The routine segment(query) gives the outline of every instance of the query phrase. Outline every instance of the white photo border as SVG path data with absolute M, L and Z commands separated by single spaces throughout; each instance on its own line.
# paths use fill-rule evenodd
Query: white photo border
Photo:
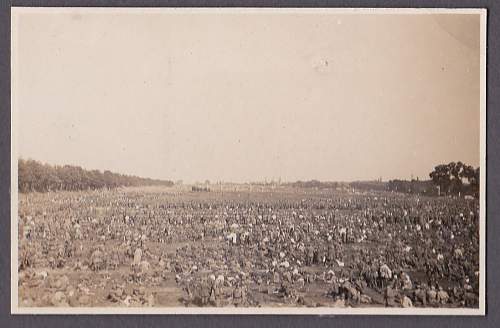
M 11 314 L 44 314 L 51 315 L 84 314 L 88 315 L 117 314 L 145 314 L 158 315 L 167 314 L 176 315 L 199 314 L 234 315 L 318 315 L 322 316 L 345 315 L 381 315 L 484 316 L 486 312 L 486 167 L 486 51 L 487 9 L 481 8 L 328 8 L 178 8 L 170 7 L 158 8 L 112 7 L 11 7 L 11 13 L 11 205 Z M 480 237 L 479 308 L 378 308 L 374 307 L 360 308 L 338 308 L 328 307 L 308 308 L 292 307 L 232 308 L 138 307 L 20 307 L 18 300 L 18 163 L 17 108 L 17 91 L 18 83 L 17 76 L 18 64 L 16 43 L 19 14 L 26 13 L 83 13 L 103 13 L 160 13 L 171 14 L 183 13 L 196 14 L 214 13 L 223 14 L 239 13 L 252 14 L 326 14 L 382 14 L 400 15 L 431 14 L 463 14 L 480 15 L 480 181 Z

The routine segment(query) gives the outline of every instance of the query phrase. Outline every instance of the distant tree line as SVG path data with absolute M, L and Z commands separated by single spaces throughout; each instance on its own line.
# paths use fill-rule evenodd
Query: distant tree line
M 438 192 L 436 187 L 431 180 L 420 180 L 416 179 L 408 180 L 402 180 L 397 179 L 391 180 L 387 183 L 387 190 L 392 191 L 413 194 L 419 194 L 431 196 L 437 196 Z
M 405 180 L 392 180 L 387 183 L 388 190 L 393 191 L 429 195 L 446 195 L 463 196 L 467 195 L 479 197 L 479 181 L 480 173 L 479 169 L 463 163 L 459 162 L 451 162 L 447 164 L 441 164 L 436 166 L 433 171 L 429 173 L 430 180 L 421 181 L 412 179 L 411 181 Z
M 334 182 L 324 182 L 316 180 L 311 180 L 307 181 L 298 181 L 291 183 L 291 186 L 298 188 L 310 188 L 327 189 L 331 188 L 333 189 L 338 187 L 340 183 Z
M 362 190 L 367 191 L 365 190 L 385 191 L 387 188 L 387 183 L 379 180 L 374 180 L 370 181 L 356 181 L 349 183 L 349 186 L 357 190 Z
M 105 188 L 110 189 L 127 186 L 172 186 L 174 182 L 166 180 L 160 180 L 120 174 L 111 172 L 107 170 L 103 172 L 96 170 L 86 170 L 79 166 L 67 165 L 60 166 L 56 165 L 44 164 L 34 160 L 19 159 L 18 164 L 18 187 L 20 192 L 43 192 L 61 190 L 69 191 L 86 190 L 93 190 Z

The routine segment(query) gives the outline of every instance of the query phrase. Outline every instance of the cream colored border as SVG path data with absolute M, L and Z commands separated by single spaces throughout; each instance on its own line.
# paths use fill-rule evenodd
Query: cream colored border
M 485 269 L 486 179 L 486 30 L 487 9 L 406 9 L 340 8 L 186 8 L 48 8 L 12 7 L 11 12 L 11 314 L 175 314 L 244 314 L 267 315 L 271 314 L 302 315 L 320 315 L 324 316 L 341 315 L 484 315 L 486 307 L 485 300 Z M 83 308 L 30 308 L 18 306 L 18 242 L 17 238 L 18 234 L 17 215 L 18 211 L 17 132 L 18 119 L 17 114 L 17 67 L 18 63 L 16 43 L 18 18 L 21 13 L 118 13 L 149 14 L 153 13 L 172 14 L 182 13 L 197 14 L 232 14 L 236 13 L 255 14 L 368 14 L 473 14 L 481 15 L 481 46 L 480 81 L 481 87 L 480 110 L 480 221 L 480 300 L 478 309 L 418 308 L 405 309 L 401 308 L 296 308 L 287 307 L 245 308 L 190 308 L 176 307 L 154 308 L 119 308 L 109 307 Z

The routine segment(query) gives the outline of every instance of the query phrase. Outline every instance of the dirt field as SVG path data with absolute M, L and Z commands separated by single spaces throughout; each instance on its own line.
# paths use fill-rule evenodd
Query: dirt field
M 421 262 L 399 264 L 397 258 L 403 250 L 388 254 L 388 249 L 409 246 L 409 258 L 419 258 L 414 251 L 427 240 L 433 240 L 429 247 L 451 258 L 454 251 L 472 243 L 468 235 L 476 233 L 473 225 L 464 224 L 454 231 L 454 247 L 448 250 L 445 239 L 434 239 L 432 230 L 416 224 L 420 215 L 430 222 L 431 212 L 452 217 L 476 207 L 475 201 L 433 199 L 385 193 L 359 193 L 351 191 L 255 187 L 243 186 L 215 186 L 211 192 L 193 192 L 186 188 L 133 188 L 107 191 L 41 193 L 21 194 L 19 212 L 20 263 L 19 276 L 19 306 L 26 306 L 234 306 L 234 291 L 239 281 L 245 290 L 245 306 L 385 306 L 384 287 L 365 285 L 358 288 L 360 295 L 368 296 L 361 302 L 331 295 L 332 285 L 349 279 L 353 284 L 361 274 L 359 263 L 371 263 L 371 259 L 380 259 L 395 271 L 407 273 L 414 284 L 429 281 Z M 308 265 L 304 259 L 307 247 L 313 247 L 320 252 L 330 244 L 338 245 L 341 254 L 336 261 L 315 263 Z M 211 275 L 224 277 L 217 300 L 202 304 L 197 290 Z M 446 290 L 462 285 L 462 281 L 449 273 L 437 277 L 435 281 Z M 472 263 L 472 271 L 477 271 L 475 245 L 468 250 L 464 248 L 462 256 Z M 444 303 L 428 305 L 453 307 L 467 305 L 457 296 Z M 340 227 L 348 227 L 353 240 L 343 242 L 338 232 Z M 394 307 L 405 294 L 413 298 L 414 287 L 410 290 L 399 291 Z M 134 253 L 139 247 L 142 253 L 141 264 L 134 266 Z M 386 220 L 390 213 L 394 220 L 378 224 L 379 217 Z M 230 233 L 235 233 L 235 242 L 227 238 Z M 292 277 L 282 290 L 287 274 Z M 324 278 L 332 271 L 336 279 Z M 310 281 L 303 284 L 305 277 L 315 277 Z M 185 289 L 189 284 L 191 295 Z M 397 223 L 404 218 L 407 223 Z M 102 263 L 96 270 L 95 263 Z M 279 283 L 274 280 L 277 272 Z

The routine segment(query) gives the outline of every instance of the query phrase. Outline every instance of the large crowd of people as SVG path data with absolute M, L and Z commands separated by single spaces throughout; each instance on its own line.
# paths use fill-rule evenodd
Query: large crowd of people
M 161 189 L 33 193 L 20 195 L 19 212 L 19 299 L 22 304 L 36 306 L 128 305 L 145 306 L 273 306 L 279 304 L 314 307 L 320 306 L 457 307 L 478 307 L 479 291 L 479 204 L 477 200 L 454 197 L 423 197 L 385 192 L 349 192 L 333 190 L 308 190 L 293 188 L 253 191 L 197 192 Z M 154 291 L 164 286 L 173 286 L 182 296 L 173 304 L 165 304 Z M 86 280 L 88 276 L 105 281 L 90 288 Z M 91 288 L 106 290 L 100 300 L 89 296 L 97 292 Z M 42 292 L 40 297 L 34 297 L 33 288 Z

